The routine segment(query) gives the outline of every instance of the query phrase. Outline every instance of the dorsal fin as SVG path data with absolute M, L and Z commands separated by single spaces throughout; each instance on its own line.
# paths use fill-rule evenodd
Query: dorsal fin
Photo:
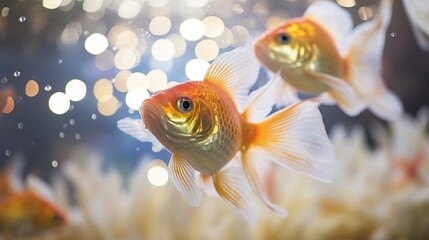
M 252 45 L 252 41 L 249 39 L 245 46 L 237 48 L 231 51 L 219 55 L 212 63 L 206 73 L 204 80 L 215 84 L 225 90 L 235 102 L 237 107 L 240 112 L 242 111 L 247 100 L 250 88 L 255 84 L 259 73 L 260 66 L 253 53 Z
M 333 38 L 336 45 L 339 50 L 343 57 L 347 48 L 347 38 L 348 34 L 352 31 L 353 26 L 353 22 L 351 17 L 349 13 L 333 2 L 323 1 L 316 1 L 308 7 L 304 14 L 304 17 L 309 18 L 316 21 L 321 24 L 324 28 Z

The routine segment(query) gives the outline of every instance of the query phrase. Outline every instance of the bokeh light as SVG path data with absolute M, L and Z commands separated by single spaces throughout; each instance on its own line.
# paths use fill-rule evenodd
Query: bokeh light
M 209 16 L 205 18 L 204 18 L 202 22 L 203 22 L 205 29 L 205 33 L 203 34 L 207 37 L 213 38 L 217 37 L 221 34 L 223 33 L 225 26 L 224 27 L 224 22 L 219 18 L 215 16 Z
M 131 73 L 130 71 L 120 71 L 116 74 L 115 78 L 115 82 L 114 80 L 113 84 L 116 89 L 117 90 L 124 93 L 128 91 L 127 82 L 128 77 L 132 74 Z
M 158 69 L 153 69 L 155 70 L 151 70 L 147 75 L 148 81 L 149 81 L 148 90 L 152 92 L 154 92 L 165 89 L 167 86 L 167 81 L 168 83 L 167 76 L 163 71 L 162 71 Z
M 148 82 L 148 78 L 143 73 L 139 72 L 135 72 L 135 73 L 130 74 L 128 78 L 127 79 L 127 83 L 126 83 L 128 91 L 135 88 L 138 88 L 147 89 L 149 84 Z
M 167 34 L 170 30 L 171 26 L 171 22 L 170 19 L 164 16 L 157 16 L 151 20 L 149 27 L 150 32 L 154 35 L 158 35 L 159 36 Z
M 165 164 L 161 165 L 162 164 L 158 163 L 150 167 L 147 174 L 148 181 L 154 186 L 159 187 L 164 186 L 168 181 L 168 172 L 166 167 Z M 159 162 L 161 162 L 161 160 L 156 161 Z
M 169 2 L 169 0 L 148 0 L 148 5 L 154 8 L 160 8 L 166 6 Z
M 13 98 L 9 96 L 6 99 L 6 103 L 3 109 L 2 108 L 2 113 L 10 113 L 14 110 L 15 104 L 15 102 Z
M 199 39 L 204 35 L 205 31 L 204 24 L 200 20 L 193 18 L 192 18 L 185 20 L 180 26 L 180 34 L 187 40 L 191 41 L 195 41 Z
M 139 13 L 141 9 L 141 6 L 139 2 L 132 0 L 125 0 L 120 3 L 120 4 L 117 11 L 119 17 L 126 19 L 131 19 L 136 17 Z
M 73 101 L 79 101 L 83 99 L 86 95 L 87 89 L 86 84 L 82 81 L 78 79 L 71 79 L 67 84 L 65 88 L 65 93 L 70 100 Z
M 167 39 L 171 41 L 173 44 L 175 49 L 173 57 L 176 58 L 181 57 L 186 51 L 186 41 L 181 35 L 177 34 L 173 34 L 167 37 Z
M 94 13 L 98 11 L 102 8 L 103 4 L 103 0 L 84 0 L 82 7 L 84 11 L 91 13 Z
M 96 55 L 100 54 L 105 51 L 108 46 L 108 42 L 107 38 L 103 35 L 99 33 L 93 33 L 95 34 L 91 34 L 85 41 L 85 49 L 90 53 L 94 55 Z
M 230 29 L 226 28 L 225 28 L 221 35 L 213 39 L 217 43 L 219 48 L 225 48 L 229 47 L 232 43 L 234 38 L 232 33 Z
M 96 99 L 100 102 L 106 101 L 112 97 L 113 93 L 113 86 L 112 82 L 107 79 L 100 79 L 94 84 L 93 93 Z
M 248 41 L 250 37 L 250 33 L 249 32 L 245 27 L 240 25 L 236 25 L 231 28 L 231 31 L 233 35 L 233 41 L 231 44 L 232 47 L 237 47 L 245 45 L 247 41 Z
M 348 8 L 354 7 L 356 4 L 355 0 L 336 0 L 336 1 L 340 6 Z
M 205 74 L 210 65 L 208 62 L 202 59 L 192 59 L 186 64 L 185 69 L 186 76 L 190 79 L 188 80 L 203 80 Z
M 57 92 L 53 94 L 50 96 L 48 104 L 49 105 L 49 109 L 54 113 L 60 115 L 66 113 L 70 108 L 70 101 L 66 94 L 61 92 Z
M 39 87 L 38 83 L 34 80 L 29 80 L 26 85 L 25 88 L 25 92 L 28 97 L 33 97 L 37 95 L 39 91 Z
M 114 42 L 114 45 L 119 49 L 133 48 L 137 47 L 138 43 L 138 38 L 136 34 L 130 30 L 127 29 L 120 32 L 117 36 Z
M 138 63 L 139 59 L 139 57 L 135 50 L 129 49 L 121 49 L 123 50 L 119 50 L 116 54 L 114 60 L 116 68 L 120 69 L 121 70 L 128 70 L 134 67 Z
M 216 42 L 212 40 L 208 39 L 206 39 L 201 41 L 196 45 L 195 50 L 195 55 L 199 58 L 203 59 L 207 61 L 210 61 L 214 59 L 218 56 L 219 52 L 219 48 Z
M 58 8 L 61 4 L 62 0 L 43 0 L 42 4 L 44 8 L 50 9 L 54 9 Z
M 134 89 L 130 89 L 126 95 L 125 100 L 127 106 L 131 109 L 135 110 L 139 110 L 140 107 L 142 103 L 145 99 L 149 98 L 149 94 L 147 90 L 143 88 L 132 88 Z
M 98 101 L 97 105 L 97 109 L 100 114 L 104 116 L 111 116 L 115 114 L 118 109 L 120 105 L 119 101 L 118 100 L 115 96 L 111 95 L 110 96 L 109 98 L 104 100 L 105 101 Z M 94 113 L 91 117 L 93 120 L 96 119 L 96 114 L 94 118 Z
M 208 2 L 208 0 L 186 0 L 186 4 L 191 7 L 198 8 L 205 6 Z
M 151 51 L 152 53 L 153 58 L 159 61 L 167 61 L 172 59 L 174 55 L 175 49 L 173 43 L 168 39 L 158 39 L 153 43 Z

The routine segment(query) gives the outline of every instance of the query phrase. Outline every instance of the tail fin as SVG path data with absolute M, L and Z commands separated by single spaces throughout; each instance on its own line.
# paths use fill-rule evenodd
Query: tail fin
M 280 214 L 285 215 L 285 211 L 274 204 L 270 201 L 264 184 L 267 179 L 267 170 L 271 161 L 297 172 L 301 172 L 321 181 L 326 182 L 330 182 L 332 178 L 334 159 L 334 149 L 326 133 L 321 114 L 318 109 L 319 102 L 312 100 L 306 100 L 281 110 L 271 115 L 265 120 L 255 125 L 254 139 L 251 140 L 248 147 L 242 154 L 244 170 L 252 188 L 269 208 Z
M 382 78 L 382 56 L 384 48 L 386 33 L 391 18 L 393 2 L 392 0 L 382 0 L 379 9 L 378 13 L 375 18 L 371 21 L 363 23 L 356 27 L 351 36 L 350 44 L 346 58 L 346 64 L 349 66 L 346 79 L 353 87 L 356 91 L 359 97 L 367 101 L 372 112 L 381 118 L 388 120 L 392 120 L 398 117 L 402 111 L 402 105 L 400 101 L 394 94 L 387 90 Z

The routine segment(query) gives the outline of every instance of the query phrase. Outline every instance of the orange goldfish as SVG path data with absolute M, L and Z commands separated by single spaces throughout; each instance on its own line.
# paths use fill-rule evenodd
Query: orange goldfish
M 36 185 L 35 179 L 28 178 L 28 184 L 33 184 L 32 188 L 29 186 L 24 187 L 19 178 L 19 172 L 23 165 L 20 158 L 15 156 L 11 163 L 0 172 L 0 238 L 2 234 L 17 235 L 21 235 L 29 233 L 39 232 L 63 225 L 66 221 L 66 217 L 65 213 L 51 203 L 33 189 Z
M 259 66 L 251 48 L 251 43 L 216 57 L 206 73 L 203 81 L 188 81 L 156 93 L 141 104 L 140 113 L 143 120 L 126 118 L 118 121 L 119 129 L 143 141 L 159 141 L 172 155 L 168 166 L 170 177 L 175 186 L 193 207 L 199 205 L 202 197 L 201 190 L 209 192 L 213 190 L 221 197 L 239 208 L 250 221 L 256 220 L 256 210 L 251 199 L 251 192 L 248 185 L 270 209 L 284 216 L 287 212 L 270 201 L 268 196 L 266 184 L 271 164 L 273 162 L 297 172 L 304 173 L 316 179 L 327 182 L 331 181 L 334 158 L 333 147 L 327 136 L 320 112 L 318 108 L 319 103 L 314 100 L 307 100 L 280 110 L 268 116 L 276 102 L 272 97 L 278 78 L 272 80 L 257 90 L 249 94 L 250 87 L 256 82 L 259 70 Z
M 278 89 L 277 96 L 283 95 L 291 87 L 302 93 L 323 95 L 322 100 L 327 103 L 333 101 L 346 113 L 351 116 L 357 115 L 367 107 L 377 116 L 386 120 L 393 120 L 398 118 L 402 111 L 402 105 L 398 97 L 385 87 L 381 74 L 381 63 L 387 27 L 390 21 L 392 8 L 392 0 L 382 0 L 378 14 L 372 21 L 363 23 L 353 29 L 352 19 L 348 13 L 333 2 L 317 1 L 310 5 L 302 17 L 291 19 L 273 30 L 266 32 L 255 42 L 254 51 L 259 61 L 269 70 L 273 72 L 279 72 L 283 79 Z M 285 98 L 278 98 L 279 104 L 283 104 Z
M 0 233 L 23 234 L 30 232 L 34 232 L 51 229 L 65 224 L 66 220 L 65 214 L 59 209 L 32 191 L 27 190 L 22 192 L 15 192 L 0 198 Z

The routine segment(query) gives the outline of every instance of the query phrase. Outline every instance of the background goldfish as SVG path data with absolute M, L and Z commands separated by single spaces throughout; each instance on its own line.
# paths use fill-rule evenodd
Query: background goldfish
M 273 162 L 295 171 L 304 173 L 322 181 L 330 181 L 334 158 L 333 148 L 326 134 L 317 101 L 304 101 L 278 111 L 266 118 L 275 103 L 272 94 L 279 78 L 272 80 L 249 96 L 249 89 L 256 82 L 259 66 L 249 45 L 220 55 L 211 65 L 202 81 L 189 81 L 156 93 L 150 98 L 144 101 L 140 109 L 144 124 L 141 120 L 123 119 L 118 122 L 118 127 L 123 131 L 139 139 L 149 139 L 151 134 L 172 154 L 169 164 L 169 172 L 174 184 L 187 200 L 195 207 L 201 200 L 200 187 L 208 191 L 213 189 L 223 198 L 242 210 L 246 217 L 253 220 L 256 213 L 244 178 L 245 174 L 251 187 L 269 208 L 282 215 L 287 213 L 269 200 L 265 183 L 269 166 Z M 195 172 L 199 173 L 199 182 L 196 178 Z
M 27 183 L 26 187 L 20 180 L 19 177 L 22 164 L 20 157 L 14 157 L 12 161 L 0 174 L 0 236 L 5 233 L 5 236 L 14 236 L 25 235 L 31 233 L 40 233 L 44 231 L 64 225 L 67 220 L 65 213 L 57 207 L 39 192 L 42 192 L 41 183 L 32 176 L 27 177 Z M 37 188 L 41 189 L 38 193 Z
M 332 2 L 318 1 L 310 5 L 302 17 L 292 19 L 273 30 L 267 32 L 256 41 L 254 48 L 257 57 L 262 64 L 272 72 L 279 72 L 284 81 L 279 88 L 278 96 L 285 95 L 287 84 L 301 92 L 312 94 L 322 94 L 331 100 L 324 100 L 328 102 L 333 99 L 343 111 L 352 116 L 357 115 L 367 107 L 378 117 L 388 120 L 395 120 L 402 111 L 402 105 L 399 99 L 385 87 L 381 74 L 381 58 L 384 46 L 386 30 L 391 18 L 392 0 L 382 0 L 377 17 L 371 21 L 364 23 L 352 29 L 353 24 L 350 14 Z M 284 101 L 280 98 L 279 103 L 284 105 Z

